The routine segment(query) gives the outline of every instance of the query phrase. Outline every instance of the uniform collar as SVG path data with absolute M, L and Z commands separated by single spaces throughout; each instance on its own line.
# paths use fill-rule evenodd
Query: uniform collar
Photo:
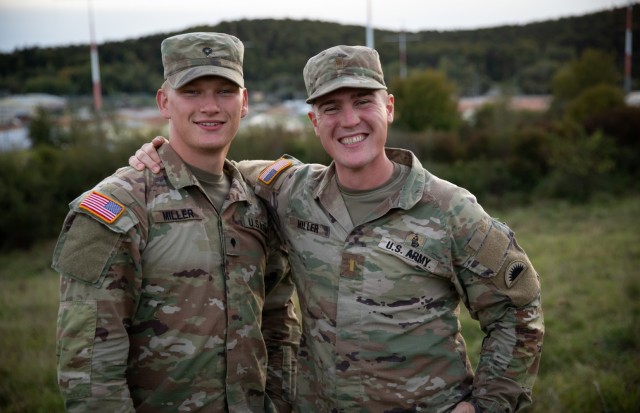
M 425 189 L 425 184 L 430 174 L 423 168 L 420 162 L 411 151 L 395 148 L 384 148 L 389 159 L 403 165 L 409 166 L 411 170 L 407 178 L 401 191 L 394 197 L 390 201 L 390 208 L 410 209 L 423 197 Z M 312 193 L 314 198 L 319 199 L 322 204 L 326 206 L 334 204 L 338 198 L 341 198 L 335 176 L 335 164 L 333 161 L 329 166 L 313 178 Z
M 190 186 L 200 186 L 198 181 L 186 164 L 169 144 L 165 144 L 158 148 L 158 153 L 164 165 L 164 170 L 169 181 L 174 188 L 181 189 Z M 232 163 L 225 159 L 224 166 L 224 173 L 232 178 L 231 185 L 229 192 L 230 202 L 241 201 L 246 201 L 250 203 L 255 203 L 256 201 L 252 191 L 250 191 L 247 185 L 239 172 Z

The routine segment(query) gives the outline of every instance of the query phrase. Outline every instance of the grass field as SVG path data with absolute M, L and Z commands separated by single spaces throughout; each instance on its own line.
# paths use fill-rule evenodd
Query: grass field
M 556 202 L 541 202 L 531 206 L 512 209 L 489 209 L 490 213 L 511 226 L 541 276 L 546 330 L 541 369 L 534 391 L 534 412 L 591 412 L 595 413 L 640 412 L 640 196 L 618 200 L 607 198 L 579 206 Z M 0 256 L 0 412 L 53 413 L 63 411 L 55 380 L 55 326 L 58 278 L 49 267 L 52 242 L 40 244 L 31 251 Z M 481 336 L 475 324 L 465 317 L 463 327 L 474 363 Z

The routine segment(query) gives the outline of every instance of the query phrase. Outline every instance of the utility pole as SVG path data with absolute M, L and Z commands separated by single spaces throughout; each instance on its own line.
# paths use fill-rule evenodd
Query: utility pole
M 386 39 L 388 41 L 398 42 L 399 51 L 400 71 L 400 79 L 406 79 L 407 75 L 407 45 L 406 45 L 408 41 L 416 41 L 420 39 L 420 35 L 408 35 L 403 29 L 395 36 L 387 36 Z
M 366 38 L 366 46 L 370 48 L 374 48 L 374 41 L 372 21 L 372 3 L 371 5 L 372 0 L 367 0 L 367 15 Z
M 101 112 L 102 106 L 101 85 L 100 80 L 100 76 L 98 55 L 98 51 L 95 36 L 95 32 L 93 14 L 92 0 L 88 0 L 89 19 L 90 37 L 91 44 L 90 51 L 91 66 L 92 78 L 93 94 L 94 108 L 97 113 Z
M 630 0 L 628 2 L 626 21 L 626 28 L 625 51 L 625 69 L 624 90 L 626 94 L 630 93 L 632 88 L 631 74 L 632 56 L 632 1 Z

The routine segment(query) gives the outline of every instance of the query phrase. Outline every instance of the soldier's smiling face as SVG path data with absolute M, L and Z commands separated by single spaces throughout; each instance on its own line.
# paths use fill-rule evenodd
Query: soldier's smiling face
M 388 126 L 393 120 L 394 97 L 383 90 L 378 90 L 351 88 L 342 88 L 316 99 L 313 105 L 313 109 L 308 115 L 313 125 L 316 134 L 320 139 L 325 150 L 334 160 L 339 170 L 360 170 L 364 168 L 375 168 L 385 159 L 384 148 L 386 141 Z

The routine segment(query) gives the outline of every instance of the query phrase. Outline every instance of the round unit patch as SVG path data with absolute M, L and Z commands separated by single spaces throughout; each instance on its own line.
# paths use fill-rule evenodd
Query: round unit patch
M 524 273 L 528 269 L 528 265 L 523 261 L 517 260 L 510 263 L 506 269 L 505 274 L 505 283 L 507 288 L 511 288 L 518 280 L 520 275 Z

